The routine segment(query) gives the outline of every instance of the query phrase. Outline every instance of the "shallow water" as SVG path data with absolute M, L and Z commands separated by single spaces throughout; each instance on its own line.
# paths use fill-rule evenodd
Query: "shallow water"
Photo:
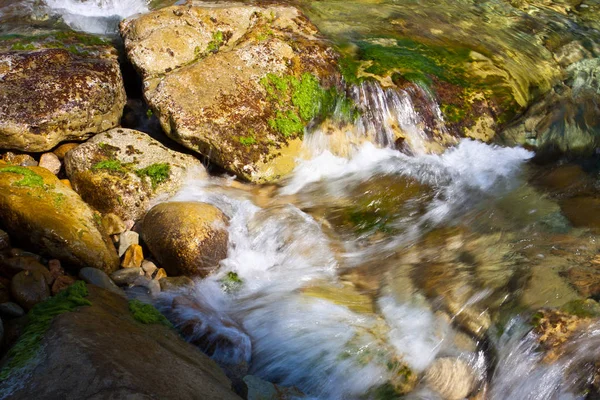
M 283 385 L 296 386 L 310 396 L 321 399 L 394 398 L 407 387 L 416 386 L 407 398 L 436 399 L 441 397 L 425 376 L 438 359 L 449 359 L 468 366 L 472 382 L 466 396 L 493 399 L 584 399 L 597 357 L 598 327 L 593 324 L 573 340 L 568 350 L 554 364 L 544 361 L 530 318 L 541 307 L 559 307 L 568 302 L 598 295 L 580 280 L 597 280 L 598 226 L 590 213 L 599 196 L 598 163 L 537 165 L 532 161 L 533 153 L 520 147 L 507 148 L 449 135 L 440 100 L 420 85 L 397 89 L 370 82 L 348 87 L 348 92 L 361 108 L 361 117 L 352 126 L 318 126 L 306 133 L 303 157 L 293 174 L 279 185 L 257 187 L 240 183 L 225 175 L 192 180 L 170 201 L 200 201 L 217 205 L 230 218 L 228 255 L 214 274 L 198 282 L 190 292 L 163 294 L 158 304 L 185 333 L 230 372 L 243 364 L 255 375 Z M 378 43 L 405 35 L 438 46 L 479 52 L 506 69 L 515 101 L 525 104 L 538 95 L 537 89 L 555 85 L 559 73 L 549 66 L 552 55 L 542 42 L 562 36 L 594 42 L 596 21 L 587 19 L 583 8 L 577 15 L 541 4 L 533 8 L 515 7 L 504 1 L 354 1 L 296 1 L 329 38 L 348 53 L 365 42 Z M 61 27 L 114 36 L 119 20 L 158 6 L 141 0 L 54 0 L 13 2 L 0 0 L 1 33 L 21 33 Z M 228 273 L 236 273 L 242 282 L 228 282 Z M 188 323 L 203 320 L 190 333 Z

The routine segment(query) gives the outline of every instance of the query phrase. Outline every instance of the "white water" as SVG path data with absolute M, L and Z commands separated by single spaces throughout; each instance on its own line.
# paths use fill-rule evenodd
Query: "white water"
M 57 15 L 61 17 L 63 21 L 73 29 L 87 32 L 95 34 L 112 34 L 117 33 L 118 23 L 123 19 L 136 14 L 149 11 L 147 0 L 44 0 L 48 8 L 50 14 Z
M 196 290 L 189 295 L 201 306 L 212 331 L 234 343 L 244 344 L 237 352 L 225 348 L 213 357 L 223 364 L 230 365 L 251 360 L 251 373 L 282 384 L 296 386 L 310 395 L 324 399 L 354 399 L 393 378 L 393 372 L 386 367 L 391 360 L 401 358 L 416 372 L 424 371 L 439 353 L 452 354 L 476 361 L 475 355 L 454 348 L 448 339 L 454 334 L 448 322 L 434 315 L 427 305 L 418 301 L 401 301 L 391 293 L 381 295 L 376 302 L 377 314 L 359 313 L 327 300 L 305 295 L 301 289 L 314 285 L 339 286 L 337 271 L 346 266 L 344 257 L 337 257 L 330 237 L 325 234 L 321 224 L 292 204 L 261 208 L 254 204 L 250 193 L 230 187 L 226 178 L 211 178 L 189 182 L 171 201 L 198 201 L 214 204 L 230 218 L 228 255 L 217 273 L 197 283 Z M 367 142 L 347 160 L 327 152 L 301 164 L 281 190 L 282 194 L 300 194 L 315 184 L 323 185 L 334 195 L 344 196 L 348 187 L 377 174 L 406 174 L 432 185 L 438 194 L 439 200 L 429 212 L 433 214 L 448 215 L 461 209 L 466 195 L 473 191 L 507 190 L 509 181 L 517 180 L 520 165 L 532 155 L 521 149 L 505 149 L 466 140 L 441 155 L 408 156 L 388 148 L 378 148 Z M 245 282 L 236 293 L 224 293 L 220 281 L 229 272 L 235 272 Z M 181 324 L 194 315 L 179 311 L 174 319 Z M 165 294 L 162 303 L 168 305 L 174 295 Z M 361 254 L 354 254 L 353 264 L 360 264 Z M 243 328 L 232 329 L 231 321 Z

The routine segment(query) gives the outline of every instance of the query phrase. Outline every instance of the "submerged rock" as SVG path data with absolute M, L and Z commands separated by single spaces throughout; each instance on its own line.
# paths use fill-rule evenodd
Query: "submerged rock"
M 125 220 L 141 218 L 153 200 L 159 196 L 172 194 L 180 188 L 186 175 L 195 167 L 201 175 L 204 170 L 200 161 L 191 156 L 170 150 L 146 134 L 138 131 L 118 128 L 96 136 L 87 142 L 68 152 L 65 157 L 65 163 L 67 174 L 75 190 L 81 195 L 83 199 L 102 213 L 113 213 Z
M 427 385 L 437 392 L 444 400 L 460 400 L 466 398 L 472 390 L 475 382 L 474 372 L 464 360 L 446 357 L 437 359 L 433 363 L 425 372 L 425 381 Z
M 124 87 L 115 49 L 108 43 L 99 38 L 77 33 L 58 32 L 54 34 L 26 37 L 16 37 L 0 42 L 0 148 L 37 152 L 52 150 L 60 141 L 84 139 L 118 125 L 126 99 Z
M 240 399 L 230 390 L 231 383 L 215 363 L 193 346 L 187 343 L 173 330 L 159 323 L 143 323 L 135 319 L 126 300 L 108 291 L 88 285 L 89 295 L 84 299 L 92 305 L 81 307 L 73 312 L 65 312 L 55 317 L 42 339 L 43 352 L 33 359 L 28 367 L 31 373 L 21 377 L 19 383 L 9 387 L 9 381 L 2 387 L 0 396 L 8 396 L 12 399 L 53 398 L 141 398 L 229 400 Z
M 58 259 L 75 268 L 92 267 L 111 272 L 117 269 L 119 261 L 114 247 L 100 225 L 100 217 L 72 190 L 60 182 L 53 173 L 43 168 L 35 167 L 27 168 L 0 164 L 0 223 L 6 227 L 11 236 L 31 245 L 47 256 Z
M 144 77 L 144 95 L 167 135 L 189 148 L 206 156 L 219 165 L 242 178 L 256 182 L 273 181 L 292 171 L 299 151 L 304 128 L 314 119 L 332 112 L 336 99 L 342 97 L 332 85 L 339 76 L 335 62 L 336 54 L 318 35 L 317 29 L 295 7 L 283 6 L 261 7 L 245 5 L 193 3 L 189 5 L 169 7 L 123 21 L 120 27 L 129 59 Z
M 243 378 L 243 382 L 245 383 L 247 391 L 247 400 L 284 400 L 301 399 L 306 397 L 300 390 L 294 387 L 283 387 L 261 379 L 252 375 L 248 375 Z
M 156 259 L 169 275 L 205 276 L 217 268 L 219 261 L 225 258 L 227 254 L 228 234 L 227 228 L 228 222 L 227 217 L 217 208 L 209 204 L 196 202 L 172 202 L 159 204 L 150 210 L 145 216 L 142 227 L 142 238 Z

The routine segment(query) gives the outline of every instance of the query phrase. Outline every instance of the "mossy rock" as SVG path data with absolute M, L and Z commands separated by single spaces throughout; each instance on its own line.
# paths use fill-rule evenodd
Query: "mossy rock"
M 175 193 L 181 186 L 188 173 L 195 173 L 200 176 L 205 173 L 201 162 L 192 156 L 171 150 L 144 133 L 133 130 L 117 128 L 99 135 L 69 152 L 65 158 L 66 170 L 74 189 L 81 195 L 84 200 L 103 213 L 113 213 L 125 220 L 142 218 L 152 200 L 160 196 L 167 196 Z
M 114 246 L 102 228 L 100 215 L 92 210 L 73 190 L 60 182 L 56 176 L 44 168 L 36 167 L 24 167 L 8 165 L 0 165 L 0 222 L 12 237 L 30 245 L 39 252 L 51 258 L 56 258 L 75 268 L 91 267 L 100 269 L 108 273 L 118 268 L 119 261 Z
M 160 204 L 152 208 L 144 217 L 141 234 L 144 241 L 153 255 L 170 276 L 205 276 L 217 268 L 219 262 L 227 256 L 228 234 L 227 228 L 228 219 L 219 209 L 209 204 L 197 202 L 171 202 Z
M 0 41 L 0 114 L 0 148 L 37 152 L 48 151 L 63 141 L 79 141 L 118 125 L 126 99 L 124 87 L 115 49 L 103 39 L 83 34 L 58 32 L 54 34 L 27 37 L 11 36 Z
M 332 114 L 336 102 L 349 102 L 334 84 L 340 76 L 336 66 L 337 54 L 319 37 L 316 29 L 296 8 L 283 6 L 261 7 L 243 5 L 193 6 L 169 7 L 121 22 L 121 31 L 129 58 L 144 78 L 144 95 L 168 136 L 187 147 L 206 156 L 213 162 L 245 180 L 260 182 L 277 180 L 292 171 L 299 153 L 305 127 Z

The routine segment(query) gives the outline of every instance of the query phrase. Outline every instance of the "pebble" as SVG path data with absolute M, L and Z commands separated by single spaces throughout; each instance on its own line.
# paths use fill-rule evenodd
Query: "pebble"
M 67 152 L 76 147 L 80 144 L 76 143 L 64 143 L 66 144 L 62 144 L 52 151 L 60 160 L 63 160 Z
M 149 294 L 153 297 L 157 296 L 161 291 L 161 287 L 158 281 L 154 280 L 151 279 L 145 276 L 139 276 L 133 283 L 134 286 L 140 286 L 146 288 L 149 292 Z
M 57 277 L 54 282 L 51 288 L 51 292 L 53 296 L 65 289 L 72 285 L 76 281 L 73 277 L 65 275 L 60 275 L 62 276 Z
M 13 302 L 5 302 L 0 304 L 0 315 L 3 317 L 16 318 L 25 315 L 25 312 L 22 307 L 17 304 Z
M 79 278 L 83 280 L 87 283 L 95 285 L 99 287 L 120 295 L 124 295 L 124 293 L 110 278 L 106 273 L 98 269 L 89 267 L 84 267 L 79 272 Z
M 425 381 L 429 387 L 439 393 L 441 397 L 447 400 L 460 400 L 466 398 L 472 390 L 474 383 L 474 375 L 472 370 L 465 361 L 455 358 L 446 357 L 436 359 L 432 364 L 425 372 Z
M 140 268 L 144 259 L 142 247 L 137 244 L 132 244 L 125 253 L 121 266 L 124 268 Z
M 133 244 L 139 244 L 139 233 L 132 231 L 126 231 L 121 233 L 119 237 L 119 257 L 123 256 L 129 247 Z
M 45 168 L 51 172 L 56 176 L 60 172 L 62 164 L 58 156 L 53 153 L 45 153 L 40 157 L 39 166 Z
M 141 267 L 145 273 L 146 277 L 152 278 L 152 277 L 158 268 L 153 262 L 148 260 L 144 260 L 142 263 Z
M 112 280 L 118 285 L 121 286 L 132 285 L 137 278 L 143 275 L 143 270 L 140 268 L 124 268 L 126 269 L 121 269 L 114 272 L 111 275 Z
M 159 281 L 162 279 L 167 277 L 167 275 L 166 271 L 162 268 L 160 268 L 156 273 L 156 274 L 154 277 L 155 280 Z

